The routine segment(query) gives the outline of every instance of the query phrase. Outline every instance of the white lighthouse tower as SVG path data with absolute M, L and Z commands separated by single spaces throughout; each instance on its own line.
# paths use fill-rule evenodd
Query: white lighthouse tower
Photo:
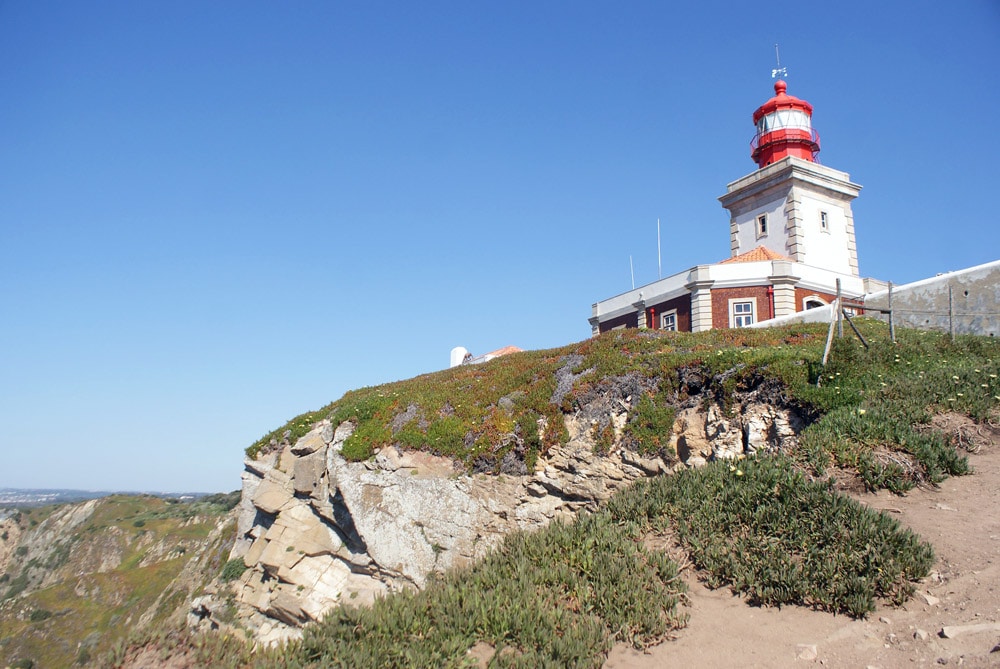
M 726 194 L 718 199 L 730 213 L 731 253 L 734 257 L 761 246 L 802 264 L 857 277 L 859 272 L 851 202 L 859 193 L 861 186 L 851 182 L 848 174 L 819 164 L 815 159 L 820 150 L 819 135 L 812 126 L 812 105 L 806 101 L 787 94 L 787 82 L 779 79 L 774 86 L 775 95 L 752 113 L 756 132 L 751 142 L 751 157 L 759 167 L 756 171 L 729 184 Z

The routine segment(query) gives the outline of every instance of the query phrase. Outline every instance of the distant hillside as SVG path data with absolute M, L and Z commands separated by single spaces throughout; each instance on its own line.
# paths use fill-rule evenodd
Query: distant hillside
M 84 665 L 103 654 L 136 629 L 182 624 L 191 596 L 218 574 L 231 548 L 235 523 L 232 511 L 239 494 L 211 495 L 189 502 L 152 496 L 115 495 L 78 503 L 9 510 L 0 523 L 0 666 L 67 667 L 75 664 Z
M 71 503 L 106 497 L 112 495 L 150 495 L 167 499 L 175 499 L 185 501 L 191 501 L 208 495 L 211 493 L 195 493 L 185 492 L 181 493 L 145 491 L 95 491 L 71 489 L 38 489 L 0 488 L 0 514 L 3 508 L 16 507 L 30 507 L 46 505 Z

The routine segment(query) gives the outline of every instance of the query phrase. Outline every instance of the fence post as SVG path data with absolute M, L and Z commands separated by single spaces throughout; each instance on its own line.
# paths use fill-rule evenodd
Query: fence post
M 894 314 L 893 313 L 893 285 L 891 281 L 888 284 L 888 312 L 889 333 L 891 342 L 895 344 Z
M 842 295 L 841 278 L 836 278 L 836 288 L 837 292 L 836 296 L 837 310 L 837 328 L 838 338 L 843 338 L 843 320 L 842 316 L 843 314 Z
M 825 369 L 830 352 L 833 338 L 835 319 L 836 314 L 831 310 L 830 322 L 822 359 L 822 365 Z M 817 387 L 819 387 L 822 377 L 822 373 L 817 380 Z M 835 304 L 835 308 L 839 308 L 839 305 Z

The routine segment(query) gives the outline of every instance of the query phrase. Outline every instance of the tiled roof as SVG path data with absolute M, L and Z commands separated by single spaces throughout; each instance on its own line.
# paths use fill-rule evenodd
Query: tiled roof
M 478 364 L 490 361 L 495 358 L 514 353 L 524 351 L 516 346 L 507 346 L 482 355 L 473 357 L 471 354 L 467 354 L 466 358 L 461 364 Z
M 492 358 L 501 356 L 506 355 L 512 353 L 521 352 L 524 350 L 514 346 L 507 346 L 488 353 L 483 356 Z
M 744 253 L 729 258 L 720 262 L 719 264 L 742 262 L 751 262 L 777 260 L 791 260 L 791 259 L 764 246 L 759 246 Z

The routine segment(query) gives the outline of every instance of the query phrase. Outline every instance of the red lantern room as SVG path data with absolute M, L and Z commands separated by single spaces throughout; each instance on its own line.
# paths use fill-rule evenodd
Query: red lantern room
M 786 94 L 787 84 L 782 79 L 773 84 L 776 95 L 757 109 L 752 116 L 757 131 L 751 143 L 751 156 L 760 169 L 787 156 L 792 156 L 816 163 L 816 155 L 820 150 L 819 136 L 811 126 L 812 105 L 806 101 Z

